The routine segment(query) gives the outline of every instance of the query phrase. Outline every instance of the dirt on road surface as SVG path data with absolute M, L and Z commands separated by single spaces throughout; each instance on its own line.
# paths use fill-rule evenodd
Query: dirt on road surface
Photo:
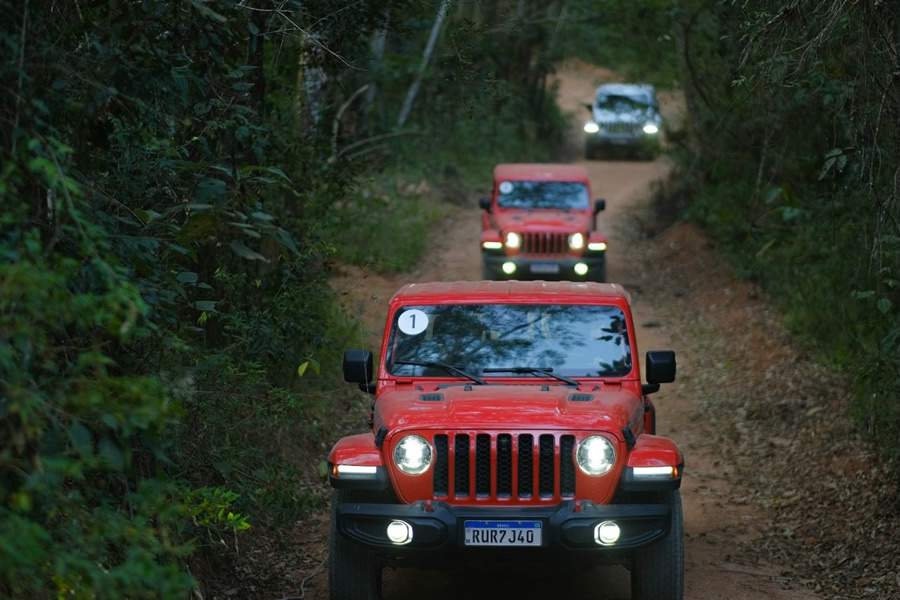
M 768 521 L 747 502 L 733 502 L 743 492 L 727 460 L 727 449 L 709 446 L 709 427 L 691 389 L 709 359 L 702 348 L 679 347 L 677 340 L 691 339 L 687 332 L 677 329 L 687 322 L 656 300 L 655 287 L 661 286 L 659 260 L 671 250 L 673 235 L 698 239 L 699 233 L 681 225 L 680 233 L 648 240 L 644 233 L 652 187 L 669 175 L 671 167 L 665 157 L 652 162 L 625 162 L 577 161 L 589 170 L 595 196 L 607 198 L 607 211 L 601 214 L 601 228 L 609 237 L 608 280 L 621 283 L 632 292 L 640 349 L 676 349 L 679 357 L 679 383 L 667 386 L 655 398 L 660 433 L 676 439 L 686 455 L 686 473 L 682 492 L 685 510 L 686 546 L 686 598 L 698 600 L 812 599 L 818 597 L 800 588 L 785 565 L 771 565 L 764 557 L 747 550 L 761 537 Z M 488 571 L 484 572 L 449 572 L 386 569 L 384 599 L 401 600 L 513 597 L 532 598 L 584 597 L 624 600 L 630 597 L 627 571 L 621 568 L 600 568 L 578 573 Z M 373 347 L 380 339 L 388 299 L 403 283 L 436 280 L 471 280 L 480 278 L 480 212 L 474 208 L 457 212 L 443 224 L 428 255 L 413 272 L 397 276 L 384 277 L 349 267 L 334 283 L 349 311 L 361 318 Z M 615 77 L 609 72 L 579 63 L 569 63 L 558 74 L 560 105 L 572 114 L 575 127 L 583 120 L 583 103 L 589 101 L 597 84 Z M 323 569 L 304 578 L 305 598 L 327 598 L 327 578 Z M 327 515 L 319 516 L 315 536 L 322 544 L 310 543 L 309 550 L 316 555 L 311 562 L 324 565 Z M 662 109 L 668 118 L 677 119 L 681 105 L 676 95 L 661 94 Z M 573 129 L 573 139 L 580 140 L 579 131 Z M 700 243 L 700 252 L 712 253 Z M 695 309 L 704 310 L 702 302 Z

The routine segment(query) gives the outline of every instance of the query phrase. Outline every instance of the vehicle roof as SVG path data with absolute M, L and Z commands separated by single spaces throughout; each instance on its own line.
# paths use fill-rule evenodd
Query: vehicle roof
M 567 181 L 589 181 L 588 175 L 585 168 L 577 165 L 563 164 L 519 163 L 509 163 L 507 164 L 498 164 L 494 170 L 494 179 L 499 180 L 522 180 Z
M 507 281 L 454 281 L 450 282 L 408 283 L 394 294 L 391 303 L 412 300 L 420 301 L 430 299 L 438 299 L 442 301 L 466 301 L 510 298 L 519 300 L 526 299 L 541 303 L 554 300 L 558 302 L 563 296 L 572 301 L 566 303 L 576 303 L 582 298 L 589 300 L 593 299 L 624 300 L 630 304 L 630 295 L 621 285 L 616 284 L 589 282 Z
M 655 89 L 653 85 L 647 84 L 615 83 L 601 85 L 597 88 L 596 95 L 614 95 L 630 97 L 637 96 L 653 96 Z

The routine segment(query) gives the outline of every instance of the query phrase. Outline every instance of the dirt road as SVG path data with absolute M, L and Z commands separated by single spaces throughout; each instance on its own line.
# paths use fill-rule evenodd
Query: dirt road
M 746 551 L 747 544 L 760 537 L 766 520 L 747 504 L 736 505 L 732 502 L 734 482 L 722 449 L 708 447 L 705 425 L 692 395 L 691 382 L 703 367 L 703 349 L 681 348 L 675 341 L 688 337 L 678 330 L 680 322 L 667 307 L 655 304 L 649 291 L 663 271 L 655 271 L 650 245 L 667 243 L 641 239 L 642 220 L 652 185 L 668 175 L 670 166 L 664 158 L 653 162 L 579 162 L 588 169 L 596 196 L 607 198 L 607 208 L 600 221 L 611 242 L 608 257 L 608 280 L 623 283 L 633 294 L 640 349 L 675 349 L 679 354 L 679 381 L 655 396 L 660 434 L 676 438 L 686 455 L 686 476 L 682 490 L 686 523 L 686 598 L 698 600 L 812 599 L 818 597 L 791 586 L 783 570 Z M 385 572 L 385 599 L 392 600 L 513 597 L 534 598 L 583 597 L 624 600 L 630 597 L 627 572 L 620 568 L 600 568 L 586 572 L 559 576 L 554 573 L 515 574 L 505 572 L 452 574 L 406 570 Z M 474 209 L 460 212 L 440 229 L 439 243 L 414 272 L 398 277 L 385 278 L 352 269 L 336 282 L 350 308 L 363 319 L 374 345 L 380 338 L 386 302 L 401 284 L 414 281 L 475 279 L 480 278 L 479 213 Z M 612 76 L 609 72 L 574 63 L 559 73 L 561 106 L 580 120 L 584 111 L 580 104 L 589 101 L 597 83 Z M 309 582 L 306 598 L 326 598 L 326 580 L 322 573 Z M 680 105 L 675 97 L 662 96 L 663 112 L 675 119 Z M 746 548 L 739 552 L 738 541 Z

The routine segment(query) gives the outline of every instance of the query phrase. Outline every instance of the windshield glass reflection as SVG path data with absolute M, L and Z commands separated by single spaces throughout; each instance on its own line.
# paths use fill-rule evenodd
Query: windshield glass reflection
M 584 183 L 576 182 L 539 181 L 504 181 L 499 185 L 498 203 L 500 207 L 509 208 L 585 209 L 589 207 L 589 193 Z
M 441 362 L 481 376 L 484 369 L 504 367 L 551 367 L 554 373 L 571 377 L 621 377 L 631 372 L 632 364 L 626 321 L 623 312 L 615 306 L 581 305 L 489 304 L 466 304 L 462 305 L 429 305 L 404 307 L 397 312 L 393 325 L 386 358 L 389 372 L 401 376 L 447 376 L 446 370 L 440 368 L 396 364 L 392 361 Z

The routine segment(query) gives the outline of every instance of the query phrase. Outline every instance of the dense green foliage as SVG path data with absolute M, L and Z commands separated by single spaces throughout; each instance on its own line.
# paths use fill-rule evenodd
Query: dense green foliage
M 228 551 L 239 531 L 292 518 L 321 500 L 303 484 L 344 404 L 333 401 L 339 353 L 356 336 L 353 323 L 337 308 L 326 282 L 333 257 L 390 270 L 408 268 L 422 250 L 421 232 L 443 210 L 400 188 L 425 176 L 449 200 L 462 199 L 467 181 L 501 152 L 509 159 L 529 157 L 535 139 L 560 139 L 561 124 L 548 84 L 551 27 L 534 17 L 542 3 L 491 3 L 453 8 L 404 129 L 396 129 L 396 113 L 419 66 L 436 5 L 403 1 L 345 3 L 183 0 L 131 2 L 4 2 L 0 78 L 0 429 L 0 597 L 184 597 L 200 577 L 216 577 L 214 554 Z M 384 56 L 374 60 L 369 45 L 388 22 Z M 375 95 L 356 93 L 366 83 L 377 84 Z
M 729 2 L 681 0 L 675 26 L 689 107 L 693 117 L 693 143 L 685 162 L 692 187 L 689 214 L 712 230 L 731 252 L 745 274 L 763 282 L 785 306 L 789 324 L 812 343 L 827 362 L 850 373 L 858 385 L 854 411 L 867 432 L 873 433 L 880 447 L 896 455 L 900 450 L 900 207 L 897 188 L 900 171 L 900 39 L 900 4 L 867 0 L 861 2 L 772 0 L 763 2 Z

